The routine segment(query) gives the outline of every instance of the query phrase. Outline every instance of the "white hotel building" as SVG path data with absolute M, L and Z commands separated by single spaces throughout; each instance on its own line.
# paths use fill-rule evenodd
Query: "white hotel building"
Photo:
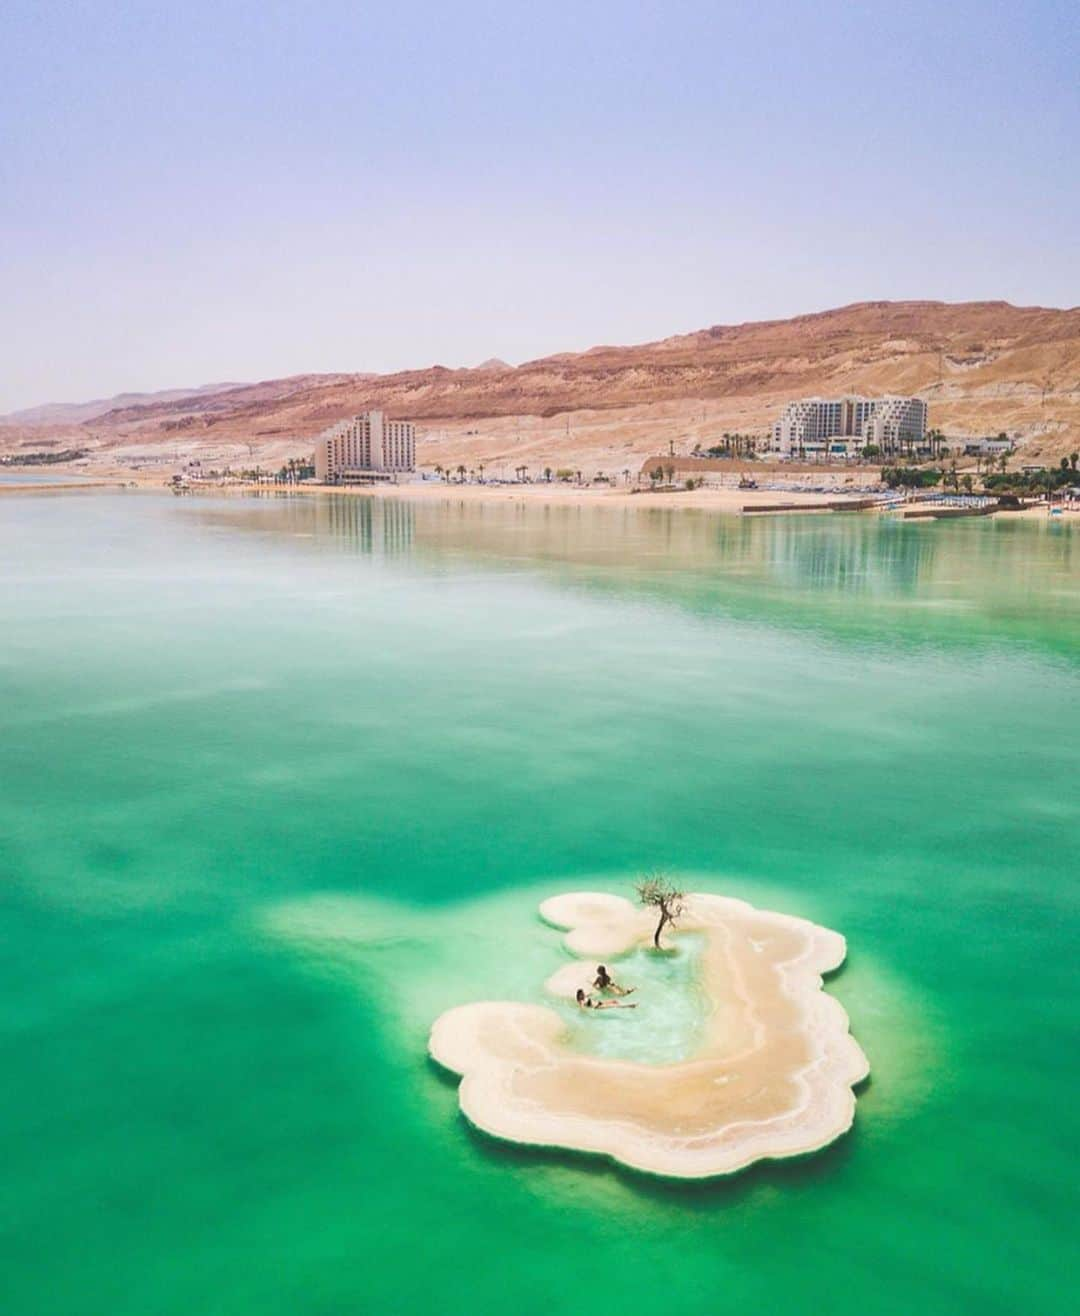
M 911 397 L 895 397 L 869 398 L 852 395 L 834 399 L 811 398 L 788 403 L 773 429 L 774 448 L 784 455 L 823 455 L 827 457 L 853 455 L 867 444 L 877 445 L 885 455 L 917 447 L 923 443 L 926 434 L 927 404 L 922 399 Z
M 374 410 L 351 417 L 324 431 L 315 440 L 314 464 L 317 480 L 324 483 L 365 483 L 394 480 L 398 475 L 413 473 L 415 469 L 415 427 L 412 422 L 387 419 L 382 411 Z

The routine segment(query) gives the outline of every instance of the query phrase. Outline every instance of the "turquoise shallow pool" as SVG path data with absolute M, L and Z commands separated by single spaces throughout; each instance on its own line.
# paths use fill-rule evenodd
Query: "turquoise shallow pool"
M 0 938 L 0 1269 L 10 1313 L 213 1314 L 674 1312 L 1051 1313 L 1067 1311 L 1066 1247 L 1075 1223 L 1077 842 L 1080 820 L 1080 537 L 1071 527 L 991 520 L 913 526 L 866 517 L 739 519 L 701 513 L 322 498 L 180 499 L 135 493 L 0 499 Z M 590 1160 L 500 1147 L 467 1130 L 457 1114 L 454 1083 L 424 1060 L 427 1024 L 447 1005 L 490 995 L 533 996 L 565 952 L 534 912 L 544 894 L 590 886 L 622 891 L 641 869 L 662 866 L 688 882 L 817 919 L 848 936 L 850 963 L 832 982 L 874 1067 L 853 1134 L 819 1157 L 697 1187 L 649 1181 Z M 647 1042 L 675 1058 L 693 1044 L 692 989 L 673 962 L 650 987 L 668 995 L 664 1027 L 634 1018 L 580 1042 L 621 1055 Z

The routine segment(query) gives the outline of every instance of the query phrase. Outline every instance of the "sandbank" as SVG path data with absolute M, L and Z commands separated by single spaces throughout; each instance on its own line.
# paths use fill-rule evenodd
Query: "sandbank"
M 822 976 L 842 964 L 846 950 L 843 936 L 800 918 L 756 909 L 743 901 L 706 894 L 689 895 L 678 931 L 664 933 L 669 953 L 678 953 L 680 938 L 692 932 L 702 939 L 699 986 L 707 1003 L 702 1040 L 695 1054 L 680 1063 L 657 1065 L 592 1055 L 570 1048 L 564 1018 L 549 1006 L 503 1001 L 480 1002 L 449 1009 L 433 1023 L 428 1052 L 442 1066 L 461 1076 L 460 1108 L 473 1125 L 502 1140 L 603 1154 L 629 1167 L 661 1176 L 693 1179 L 730 1174 L 763 1159 L 805 1155 L 828 1145 L 851 1127 L 855 1110 L 853 1087 L 869 1074 L 867 1059 L 850 1034 L 846 1012 L 822 987 Z M 617 896 L 585 892 L 548 899 L 539 908 L 545 921 L 567 930 L 565 945 L 577 958 L 557 971 L 544 986 L 551 996 L 572 999 L 577 986 L 587 986 L 598 960 L 610 961 L 651 943 L 654 921 L 650 913 Z M 605 1011 L 588 1018 L 599 1029 L 627 1012 Z

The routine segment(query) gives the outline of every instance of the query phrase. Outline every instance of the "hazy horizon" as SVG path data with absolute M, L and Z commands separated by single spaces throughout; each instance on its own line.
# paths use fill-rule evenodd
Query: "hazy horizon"
M 802 13 L 770 0 L 749 13 L 737 5 L 549 6 L 541 14 L 474 2 L 446 10 L 417 2 L 365 13 L 345 4 L 192 4 L 181 10 L 114 4 L 62 9 L 15 1 L 0 20 L 11 62 L 0 120 L 6 145 L 0 164 L 0 324 L 7 348 L 0 384 L 0 414 L 55 403 L 290 375 L 519 362 L 605 343 L 643 342 L 718 324 L 785 318 L 872 300 L 996 301 L 1067 308 L 1080 303 L 1079 180 L 1071 164 L 1080 108 L 1073 65 L 1080 30 L 1071 5 L 950 6 L 826 5 Z

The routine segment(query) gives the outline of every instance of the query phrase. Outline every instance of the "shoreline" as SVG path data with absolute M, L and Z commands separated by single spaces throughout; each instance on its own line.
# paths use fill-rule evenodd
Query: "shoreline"
M 116 478 L 78 480 L 28 482 L 6 482 L 0 477 L 0 494 L 66 493 L 88 491 L 99 491 L 103 489 L 115 490 L 136 487 L 144 487 L 137 480 Z
M 663 490 L 581 487 L 552 484 L 498 485 L 458 484 L 430 481 L 395 484 L 355 485 L 218 483 L 195 481 L 176 490 L 157 473 L 149 478 L 139 473 L 110 475 L 97 480 L 6 484 L 0 479 L 0 494 L 115 490 L 175 492 L 181 496 L 278 495 L 367 497 L 467 503 L 507 503 L 589 507 L 682 508 L 734 512 L 749 507 L 787 502 L 798 504 L 819 504 L 825 499 L 858 501 L 870 496 L 864 490 L 836 490 L 824 494 L 807 490 L 741 489 L 706 486 L 692 490 L 678 489 Z
M 524 485 L 460 484 L 432 480 L 397 484 L 352 485 L 223 483 L 194 481 L 176 490 L 157 471 L 151 476 L 142 472 L 110 471 L 99 478 L 53 481 L 0 483 L 0 496 L 84 492 L 173 492 L 183 496 L 324 496 L 365 497 L 451 503 L 501 504 L 709 511 L 730 514 L 753 514 L 759 509 L 768 516 L 897 513 L 905 509 L 878 488 L 833 486 L 826 488 L 742 489 L 706 485 L 695 489 L 609 488 L 583 487 L 538 482 Z M 1010 520 L 1052 520 L 1045 504 L 990 514 Z M 1057 525 L 1080 521 L 1080 507 L 1067 507 L 1053 519 Z M 821 506 L 824 502 L 853 504 L 850 508 Z M 865 506 L 867 499 L 875 499 L 875 505 Z
M 649 490 L 581 488 L 542 484 L 517 486 L 455 485 L 428 482 L 423 484 L 360 486 L 296 486 L 306 493 L 370 494 L 377 497 L 485 503 L 501 503 L 649 508 L 677 508 L 739 512 L 755 506 L 773 505 L 780 501 L 803 505 L 818 504 L 826 497 L 856 502 L 868 496 L 861 491 L 846 493 L 842 491 L 825 495 L 807 490 L 780 491 L 759 489 L 745 490 L 703 486 L 697 489 Z

